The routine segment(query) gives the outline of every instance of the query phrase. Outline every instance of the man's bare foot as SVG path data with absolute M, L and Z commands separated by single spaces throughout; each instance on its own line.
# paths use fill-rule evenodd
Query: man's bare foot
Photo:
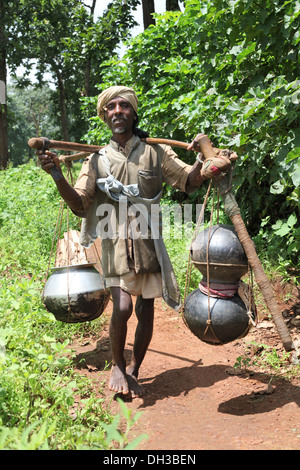
M 134 375 L 130 373 L 124 374 L 120 368 L 116 364 L 112 370 L 109 385 L 109 389 L 119 394 L 128 395 L 135 398 L 143 396 L 145 392 L 143 386 L 139 385 L 137 379 Z
M 143 387 L 138 383 L 137 378 L 133 375 L 129 373 L 126 374 L 130 391 L 132 399 L 133 398 L 137 398 L 143 396 L 145 393 L 145 391 Z
M 116 365 L 114 365 L 111 374 L 110 378 L 109 387 L 110 390 L 120 394 L 127 395 L 129 394 L 129 389 L 128 382 L 126 376 L 122 370 Z

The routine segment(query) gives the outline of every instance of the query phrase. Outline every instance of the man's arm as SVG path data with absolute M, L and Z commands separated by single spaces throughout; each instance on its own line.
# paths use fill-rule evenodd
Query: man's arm
M 197 159 L 191 168 L 189 172 L 187 181 L 186 186 L 186 192 L 189 193 L 193 192 L 196 188 L 200 186 L 205 180 L 206 179 L 201 176 L 201 171 L 203 163 L 197 157 Z
M 58 171 L 57 175 L 53 178 L 60 194 L 67 204 L 71 209 L 73 211 L 79 215 L 84 212 L 84 210 L 81 197 L 77 192 L 68 182 L 65 178 L 61 170 L 58 158 L 56 154 L 49 151 L 44 151 L 46 152 L 38 156 L 41 163 L 41 168 L 49 174 L 52 168 L 56 167 Z
M 203 134 L 198 134 L 195 138 L 190 144 L 187 148 L 187 150 L 192 150 L 198 152 L 197 158 L 195 162 L 190 170 L 188 177 L 186 188 L 187 189 L 187 193 L 192 192 L 203 183 L 206 179 L 201 174 L 204 159 L 200 146 L 199 141 Z

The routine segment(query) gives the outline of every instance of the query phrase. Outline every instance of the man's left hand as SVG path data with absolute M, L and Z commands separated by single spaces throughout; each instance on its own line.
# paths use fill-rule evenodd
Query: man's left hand
M 201 152 L 200 144 L 200 140 L 204 135 L 205 134 L 201 133 L 197 135 L 189 145 L 187 148 L 187 150 L 193 150 L 199 152 Z

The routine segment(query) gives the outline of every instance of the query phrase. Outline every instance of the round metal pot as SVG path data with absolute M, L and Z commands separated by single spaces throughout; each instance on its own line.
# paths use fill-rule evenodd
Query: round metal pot
M 46 308 L 54 315 L 57 320 L 68 323 L 73 323 L 90 321 L 96 319 L 102 314 L 108 303 L 110 295 L 109 290 L 105 289 L 100 274 L 95 268 L 93 264 L 85 264 L 83 265 L 77 265 L 53 268 L 53 272 L 48 279 L 46 283 L 43 296 L 43 300 Z
M 210 312 L 208 309 L 208 297 L 198 289 L 196 289 L 188 295 L 185 302 L 183 318 L 186 324 L 193 334 L 203 341 L 215 345 L 228 343 L 247 334 L 251 325 L 245 304 L 237 294 L 232 298 L 224 300 L 225 299 L 214 298 L 210 297 Z
M 207 282 L 207 256 L 208 254 L 209 277 L 210 282 L 214 283 L 229 284 L 234 284 L 238 282 L 245 273 L 246 275 L 248 268 L 248 261 L 242 245 L 232 225 L 215 225 L 200 232 L 196 237 L 191 246 L 191 258 L 196 268 L 200 271 L 203 276 L 203 280 Z M 209 244 L 208 245 L 209 230 L 210 232 Z

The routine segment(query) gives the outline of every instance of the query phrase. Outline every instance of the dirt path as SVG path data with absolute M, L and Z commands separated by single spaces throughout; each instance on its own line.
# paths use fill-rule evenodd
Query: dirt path
M 132 438 L 146 432 L 150 437 L 139 446 L 139 450 L 294 450 L 300 449 L 300 394 L 299 381 L 289 382 L 283 379 L 271 379 L 271 376 L 249 371 L 237 374 L 233 367 L 238 357 L 245 354 L 242 340 L 221 346 L 212 346 L 200 341 L 191 333 L 177 314 L 164 306 L 160 300 L 156 302 L 154 335 L 148 352 L 141 369 L 140 382 L 146 389 L 146 396 L 126 403 L 126 405 L 136 411 L 142 411 L 142 415 L 132 431 Z M 101 337 L 96 340 L 75 345 L 78 360 L 84 358 L 80 371 L 93 379 L 96 394 L 102 381 L 108 382 L 110 371 L 104 371 L 105 363 L 111 360 L 107 327 Z M 262 333 L 266 344 L 281 345 L 273 328 L 268 328 L 263 332 L 256 328 L 246 338 L 247 342 L 253 340 L 260 343 Z M 136 320 L 134 314 L 129 322 L 126 351 L 129 360 L 133 342 Z M 113 396 L 106 388 L 106 394 L 108 403 Z M 112 400 L 112 408 L 118 412 L 118 404 Z

